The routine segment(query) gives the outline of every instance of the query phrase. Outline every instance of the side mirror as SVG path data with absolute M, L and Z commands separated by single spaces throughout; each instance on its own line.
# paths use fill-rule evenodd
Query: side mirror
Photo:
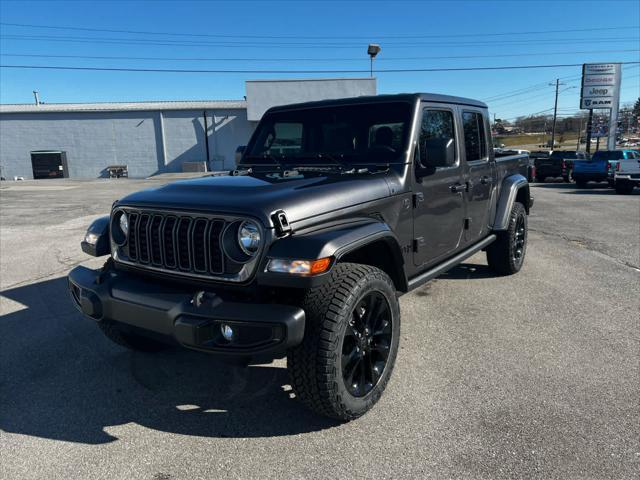
M 246 149 L 246 145 L 240 145 L 242 146 L 238 146 L 235 152 L 235 160 L 237 166 L 239 164 Z
M 452 166 L 455 162 L 455 146 L 453 138 L 433 138 L 425 141 L 422 147 L 425 154 L 425 161 L 417 163 L 417 176 L 421 177 L 433 174 L 438 167 Z

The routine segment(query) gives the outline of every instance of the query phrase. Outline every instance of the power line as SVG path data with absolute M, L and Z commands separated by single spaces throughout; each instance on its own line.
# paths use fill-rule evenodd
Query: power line
M 33 65 L 0 65 L 0 68 L 17 69 L 73 70 L 82 71 L 102 71 L 125 72 L 170 73 L 204 73 L 227 74 L 241 74 L 245 73 L 258 74 L 322 74 L 327 73 L 334 74 L 338 73 L 349 74 L 369 73 L 368 69 L 336 70 L 224 70 L 202 69 L 176 69 L 142 68 L 104 67 L 81 67 L 54 65 L 53 66 Z M 379 69 L 375 71 L 378 73 L 404 73 L 462 71 L 484 71 L 545 68 L 554 68 L 577 67 L 583 64 L 577 64 L 524 65 L 512 66 L 474 67 L 444 68 L 389 69 Z M 617 62 L 625 64 L 634 64 L 639 62 Z
M 326 39 L 326 35 L 320 36 L 280 35 L 250 35 L 212 34 L 173 32 L 146 31 L 119 29 L 97 28 L 67 26 L 0 22 L 0 25 L 18 27 L 63 30 L 70 30 L 92 32 L 124 33 L 129 34 L 175 36 L 209 38 L 240 38 L 263 39 L 298 39 L 319 40 Z M 347 39 L 391 39 L 428 38 L 456 38 L 460 37 L 532 35 L 555 33 L 583 32 L 640 29 L 640 26 L 624 26 L 620 27 L 605 27 L 578 29 L 550 30 L 537 31 L 499 32 L 460 33 L 444 34 L 434 34 L 430 35 L 418 34 L 388 35 L 374 35 L 344 36 L 332 34 L 332 38 Z
M 40 58 L 63 58 L 107 60 L 147 60 L 170 61 L 209 61 L 232 62 L 245 62 L 250 61 L 263 62 L 346 62 L 367 60 L 366 57 L 335 58 L 331 57 L 319 58 L 303 58 L 297 57 L 291 58 L 255 58 L 203 57 L 151 57 L 129 56 L 109 56 L 42 54 L 16 53 L 0 53 L 0 56 L 11 57 Z M 606 53 L 619 53 L 640 52 L 640 49 L 624 49 L 622 50 L 601 50 L 579 51 L 523 53 L 507 54 L 475 55 L 445 56 L 428 56 L 379 58 L 375 60 L 385 62 L 415 60 L 452 59 L 489 58 L 560 55 Z
M 485 102 L 493 102 L 504 99 L 529 93 L 536 90 L 540 90 L 543 88 L 535 88 L 538 87 L 546 87 L 548 82 L 541 82 L 543 83 L 538 83 L 496 95 L 482 99 Z M 560 80 L 570 83 L 576 83 L 576 80 L 581 79 L 582 74 L 563 77 L 560 77 Z M 631 64 L 623 65 L 622 69 L 625 71 L 631 69 L 640 67 L 640 64 Z M 623 79 L 634 78 L 636 77 L 623 77 Z
M 51 41 L 71 43 L 115 44 L 161 46 L 206 47 L 245 48 L 254 47 L 285 48 L 309 48 L 316 49 L 320 47 L 325 47 L 346 49 L 353 48 L 361 48 L 362 44 L 356 43 L 348 45 L 343 42 L 318 44 L 317 42 L 276 43 L 234 42 L 229 41 L 219 42 L 197 42 L 181 40 L 182 41 L 137 39 L 106 37 L 83 37 L 61 36 L 31 35 L 0 35 L 0 38 L 27 41 Z M 502 45 L 509 44 L 513 45 L 524 44 L 555 44 L 559 42 L 566 44 L 594 43 L 592 38 L 562 38 L 557 39 L 508 40 L 453 42 L 418 42 L 386 44 L 386 48 L 401 47 L 444 47 L 481 46 L 498 44 Z M 598 43 L 627 43 L 640 41 L 639 37 L 602 37 L 598 39 Z

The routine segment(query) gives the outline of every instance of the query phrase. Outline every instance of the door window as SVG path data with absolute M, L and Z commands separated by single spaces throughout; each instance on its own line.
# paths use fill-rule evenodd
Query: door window
M 481 113 L 465 111 L 463 114 L 463 125 L 465 145 L 466 158 L 467 162 L 484 159 L 487 157 L 487 148 L 483 117 Z
M 446 110 L 435 110 L 425 109 L 423 112 L 419 144 L 420 146 L 420 161 L 423 166 L 427 166 L 427 159 L 429 147 L 438 143 L 442 143 L 446 144 L 453 141 L 454 151 L 458 151 L 455 141 L 455 134 L 453 112 Z M 452 162 L 446 166 L 454 166 L 456 156 L 454 153 Z

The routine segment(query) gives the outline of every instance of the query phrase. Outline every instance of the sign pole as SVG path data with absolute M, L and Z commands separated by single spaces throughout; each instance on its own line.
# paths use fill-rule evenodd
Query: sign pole
M 608 150 L 613 150 L 616 148 L 617 130 L 617 125 L 619 113 L 619 95 L 621 83 L 621 64 L 616 64 L 616 87 L 615 91 L 618 94 L 614 95 L 610 113 L 609 126 L 609 133 L 607 145 Z
M 589 156 L 590 153 L 591 147 L 591 135 L 592 131 L 593 115 L 593 109 L 590 109 L 588 119 L 587 126 L 586 131 L 587 129 L 586 136 L 586 152 Z

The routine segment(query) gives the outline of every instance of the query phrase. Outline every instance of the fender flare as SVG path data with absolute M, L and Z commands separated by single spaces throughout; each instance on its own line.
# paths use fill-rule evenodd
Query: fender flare
M 493 231 L 503 231 L 508 228 L 509 216 L 513 206 L 518 196 L 520 191 L 525 192 L 524 204 L 527 214 L 529 213 L 530 201 L 529 183 L 524 175 L 514 174 L 503 179 L 497 204 L 496 213 L 493 225 Z
M 258 271 L 258 282 L 263 285 L 280 286 L 295 286 L 304 288 L 321 284 L 328 276 L 329 272 L 311 277 L 303 277 L 286 274 L 266 272 L 266 262 L 271 258 L 306 259 L 310 260 L 328 257 L 333 257 L 336 263 L 349 254 L 374 243 L 383 242 L 388 247 L 392 257 L 391 261 L 395 271 L 391 277 L 396 279 L 396 283 L 400 290 L 406 287 L 406 276 L 404 272 L 404 258 L 397 238 L 387 224 L 377 221 L 367 221 L 334 226 L 303 234 L 291 236 L 275 241 L 268 250 L 266 256 L 263 267 Z

